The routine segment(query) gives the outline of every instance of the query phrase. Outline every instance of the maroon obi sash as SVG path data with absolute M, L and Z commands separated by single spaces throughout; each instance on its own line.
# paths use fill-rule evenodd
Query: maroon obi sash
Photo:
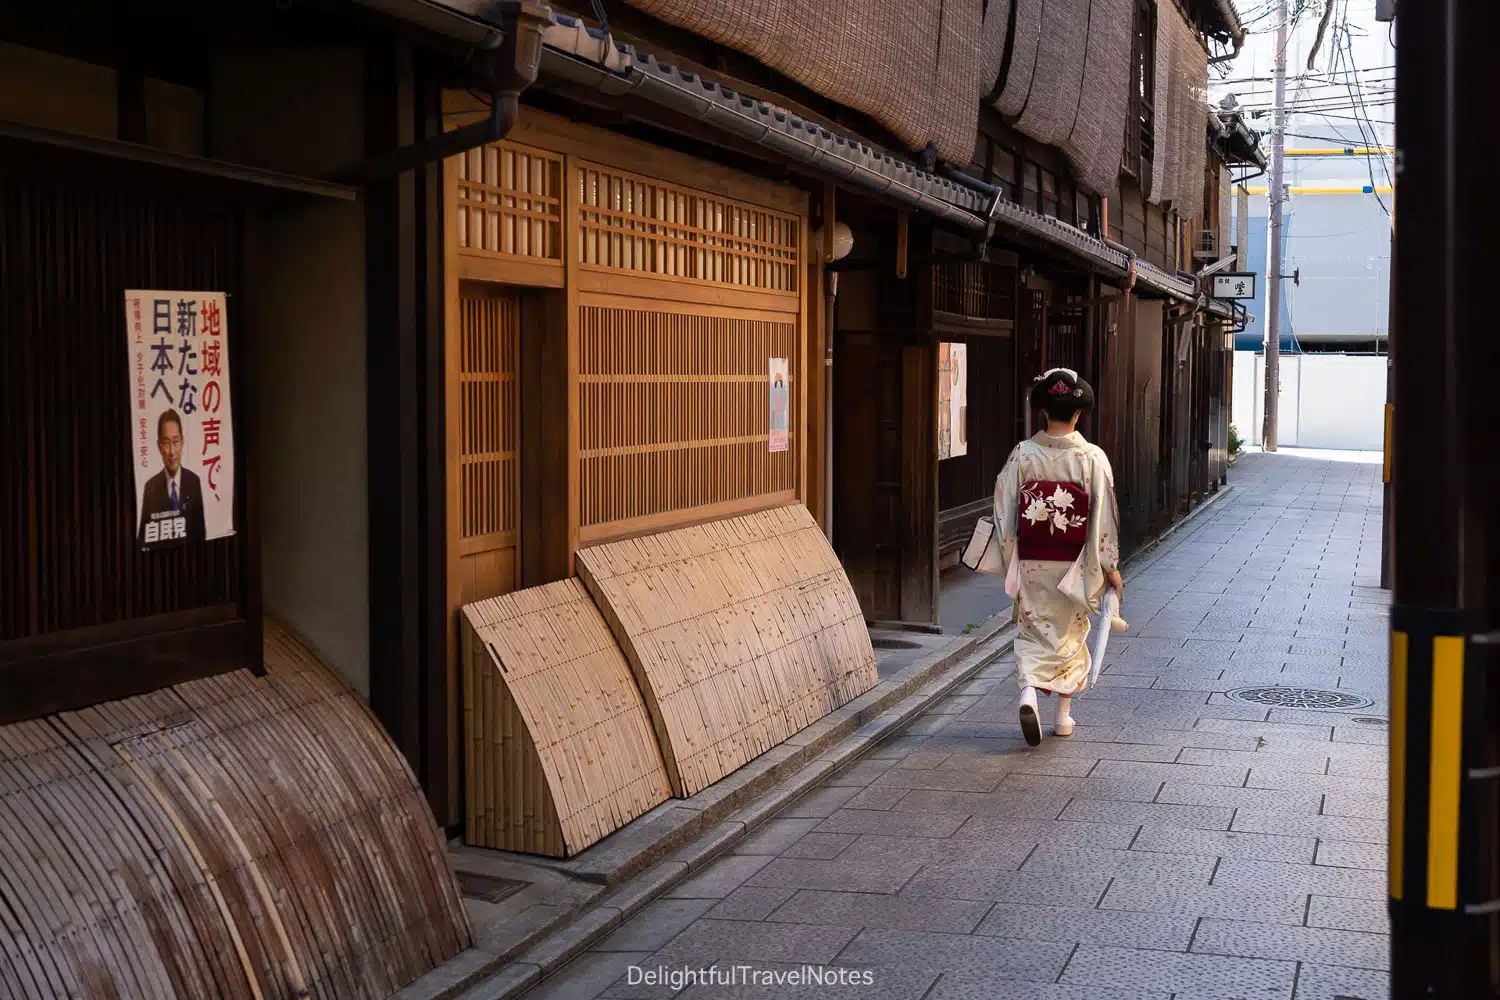
M 1088 493 L 1078 484 L 1046 481 L 1033 481 L 1023 484 L 1017 506 L 1018 520 L 1018 557 L 1023 560 L 1074 562 L 1086 543 L 1090 504 Z

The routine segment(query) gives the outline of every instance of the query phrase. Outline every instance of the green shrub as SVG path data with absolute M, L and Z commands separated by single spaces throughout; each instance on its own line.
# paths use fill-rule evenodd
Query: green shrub
M 1228 430 L 1228 452 L 1230 456 L 1237 456 L 1241 450 L 1243 443 L 1235 426 L 1231 424 Z

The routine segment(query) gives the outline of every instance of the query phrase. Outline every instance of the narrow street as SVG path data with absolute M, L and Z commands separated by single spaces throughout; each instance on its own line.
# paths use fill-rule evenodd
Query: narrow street
M 1114 642 L 1098 689 L 1076 700 L 1076 735 L 1028 748 L 1019 736 L 1012 664 L 1001 659 L 907 730 L 828 781 L 530 994 L 534 1000 L 675 996 L 680 992 L 630 972 L 745 966 L 761 973 L 819 967 L 869 975 L 846 986 L 689 985 L 683 997 L 849 996 L 902 1000 L 1005 998 L 1076 1000 L 1367 1000 L 1389 995 L 1385 900 L 1387 593 L 1379 589 L 1381 466 L 1318 456 L 1248 454 L 1230 473 L 1233 493 L 1131 569 L 1124 610 L 1131 631 Z

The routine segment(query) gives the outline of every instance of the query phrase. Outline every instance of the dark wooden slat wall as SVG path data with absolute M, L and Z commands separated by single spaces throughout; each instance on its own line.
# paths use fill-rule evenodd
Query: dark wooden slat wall
M 124 292 L 127 287 L 229 291 L 229 337 L 243 336 L 234 297 L 239 287 L 241 221 L 235 207 L 176 197 L 165 191 L 123 197 L 115 190 L 0 172 L 0 469 L 0 642 L 231 603 L 240 599 L 241 536 L 144 554 L 135 545 L 135 495 L 129 448 L 130 400 L 125 336 Z M 248 420 L 245 397 L 235 396 L 236 420 Z M 242 524 L 243 505 L 237 501 L 236 522 Z

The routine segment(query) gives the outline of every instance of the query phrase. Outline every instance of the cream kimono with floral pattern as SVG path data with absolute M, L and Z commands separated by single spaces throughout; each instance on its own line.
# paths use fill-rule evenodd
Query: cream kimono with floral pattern
M 1040 432 L 1014 449 L 996 482 L 993 514 L 1015 617 L 1020 627 L 1014 646 L 1020 685 L 1060 694 L 1075 695 L 1087 686 L 1091 663 L 1087 641 L 1090 629 L 1088 615 L 1099 611 L 1097 596 L 1103 588 L 1106 574 L 1119 567 L 1118 514 L 1110 463 L 1102 450 L 1076 432 L 1058 438 Z M 1022 516 L 1040 524 L 1085 528 L 1083 547 L 1073 562 L 1018 559 L 1017 538 Z M 1022 485 L 1034 482 L 1071 483 L 1080 487 L 1089 495 L 1086 527 L 1077 520 L 1084 512 L 1074 509 L 1073 498 L 1059 489 L 1045 496 L 1022 496 Z

